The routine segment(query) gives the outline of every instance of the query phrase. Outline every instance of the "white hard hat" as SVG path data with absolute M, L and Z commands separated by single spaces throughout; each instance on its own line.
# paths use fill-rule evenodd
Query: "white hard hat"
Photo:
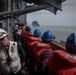
M 7 35 L 8 35 L 6 31 L 4 29 L 0 29 L 0 39 L 6 36 Z

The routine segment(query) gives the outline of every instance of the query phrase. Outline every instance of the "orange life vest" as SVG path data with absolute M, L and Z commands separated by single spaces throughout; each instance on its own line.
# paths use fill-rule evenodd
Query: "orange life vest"
M 28 48 L 29 54 L 32 55 L 33 51 L 33 49 L 35 45 L 36 44 L 42 40 L 39 38 L 34 37 L 30 37 L 29 39 Z
M 42 55 L 45 51 L 49 51 L 52 55 L 53 50 L 52 50 L 50 45 L 45 43 L 37 43 L 34 47 L 35 58 L 37 59 L 36 64 L 37 65 L 39 66 L 41 62 L 41 57 Z M 46 60 L 45 63 L 46 65 Z
M 34 36 L 32 33 L 28 33 L 26 37 L 26 43 L 28 47 L 28 44 L 30 40 L 30 38 Z
M 23 38 L 26 43 L 26 36 L 30 33 L 28 31 L 24 31 L 24 29 L 21 33 L 21 38 Z
M 63 51 L 60 50 L 58 51 L 53 52 L 53 56 L 48 60 L 49 74 L 50 75 L 76 75 L 76 56 L 71 55 Z

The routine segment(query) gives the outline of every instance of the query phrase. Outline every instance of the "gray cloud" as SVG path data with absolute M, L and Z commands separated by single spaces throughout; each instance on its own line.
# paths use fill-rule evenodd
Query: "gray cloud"
M 58 10 L 57 15 L 55 15 L 52 13 L 48 11 L 44 10 L 32 13 L 28 14 L 27 17 L 28 24 L 31 24 L 33 20 L 37 20 L 38 21 L 40 25 L 76 25 L 76 0 L 69 0 L 65 1 L 62 5 L 62 7 L 63 11 L 59 11 Z

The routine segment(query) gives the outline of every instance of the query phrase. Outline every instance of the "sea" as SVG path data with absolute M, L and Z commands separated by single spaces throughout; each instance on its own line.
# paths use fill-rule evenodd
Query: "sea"
M 69 35 L 70 34 L 76 32 L 76 26 L 40 26 L 34 27 L 30 26 L 32 27 L 32 31 L 33 33 L 35 29 L 40 29 L 42 33 L 42 34 L 46 31 L 51 31 L 56 38 L 54 40 L 58 42 L 62 41 L 61 40 L 65 42 L 66 42 L 66 40 Z

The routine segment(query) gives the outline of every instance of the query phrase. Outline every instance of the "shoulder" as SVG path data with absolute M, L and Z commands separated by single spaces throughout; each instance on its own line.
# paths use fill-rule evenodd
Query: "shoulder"
M 65 59 L 66 55 L 66 52 L 61 50 L 55 50 L 57 51 L 53 51 L 52 57 L 56 59 L 58 58 L 59 59 Z
M 61 50 L 57 50 L 53 51 L 53 54 L 57 54 L 61 55 L 67 53 L 65 51 Z

